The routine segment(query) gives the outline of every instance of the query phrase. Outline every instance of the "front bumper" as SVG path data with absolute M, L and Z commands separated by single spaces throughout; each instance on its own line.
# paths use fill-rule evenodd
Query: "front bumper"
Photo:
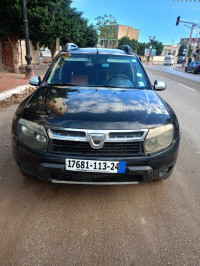
M 103 160 L 114 161 L 126 161 L 126 172 L 123 174 L 117 174 L 76 172 L 66 171 L 65 168 L 65 158 L 70 156 L 64 155 L 60 155 L 36 151 L 24 145 L 18 141 L 16 137 L 13 137 L 12 143 L 14 159 L 23 173 L 35 176 L 41 179 L 51 181 L 52 183 L 85 184 L 128 184 L 163 179 L 169 177 L 173 170 L 178 155 L 179 139 L 174 140 L 171 146 L 166 150 L 151 156 L 125 157 L 115 156 L 117 157 L 105 157 Z M 69 158 L 88 160 L 102 160 L 103 157 L 93 157 L 71 156 Z

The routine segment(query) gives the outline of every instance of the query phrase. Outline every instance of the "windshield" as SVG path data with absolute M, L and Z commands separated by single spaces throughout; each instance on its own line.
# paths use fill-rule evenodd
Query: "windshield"
M 63 85 L 82 86 L 86 87 L 91 86 L 119 87 L 120 88 L 145 88 L 147 85 L 147 81 L 144 73 L 138 61 L 135 57 L 107 55 L 101 55 L 97 54 L 93 55 L 77 55 L 61 54 L 61 55 L 55 64 L 52 70 L 48 79 L 48 85 Z

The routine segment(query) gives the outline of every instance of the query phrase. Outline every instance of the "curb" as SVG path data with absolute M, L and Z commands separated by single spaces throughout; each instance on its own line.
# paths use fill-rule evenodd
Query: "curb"
M 31 87 L 31 85 L 27 84 L 26 85 L 18 86 L 12 89 L 0 93 L 0 101 L 6 100 L 6 99 L 10 97 L 14 94 L 24 94 L 24 90 L 25 91 Z
M 149 62 L 151 63 L 146 62 L 145 65 L 156 65 L 160 63 Z

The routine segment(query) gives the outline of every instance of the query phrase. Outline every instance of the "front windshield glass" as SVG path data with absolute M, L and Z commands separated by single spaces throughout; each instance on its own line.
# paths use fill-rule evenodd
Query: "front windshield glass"
M 59 57 L 52 70 L 48 79 L 48 85 L 66 85 L 90 87 L 102 86 L 103 87 L 135 88 L 147 88 L 147 81 L 144 73 L 138 61 L 135 57 L 122 56 L 106 55 L 101 55 L 97 54 L 93 55 L 74 55 L 64 54 Z

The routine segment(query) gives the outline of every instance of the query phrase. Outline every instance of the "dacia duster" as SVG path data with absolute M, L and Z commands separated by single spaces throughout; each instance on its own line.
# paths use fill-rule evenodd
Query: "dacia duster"
M 179 143 L 179 126 L 177 118 L 171 107 L 157 94 L 155 90 L 163 90 L 167 87 L 164 82 L 158 80 L 152 85 L 139 59 L 126 44 L 116 49 L 92 48 L 79 48 L 75 45 L 68 43 L 65 47 L 55 58 L 42 81 L 37 77 L 31 77 L 30 84 L 39 87 L 20 104 L 14 116 L 12 128 L 12 142 L 14 158 L 23 175 L 31 175 L 54 183 L 81 184 L 127 184 L 164 179 L 170 176 L 172 172 L 177 159 Z

